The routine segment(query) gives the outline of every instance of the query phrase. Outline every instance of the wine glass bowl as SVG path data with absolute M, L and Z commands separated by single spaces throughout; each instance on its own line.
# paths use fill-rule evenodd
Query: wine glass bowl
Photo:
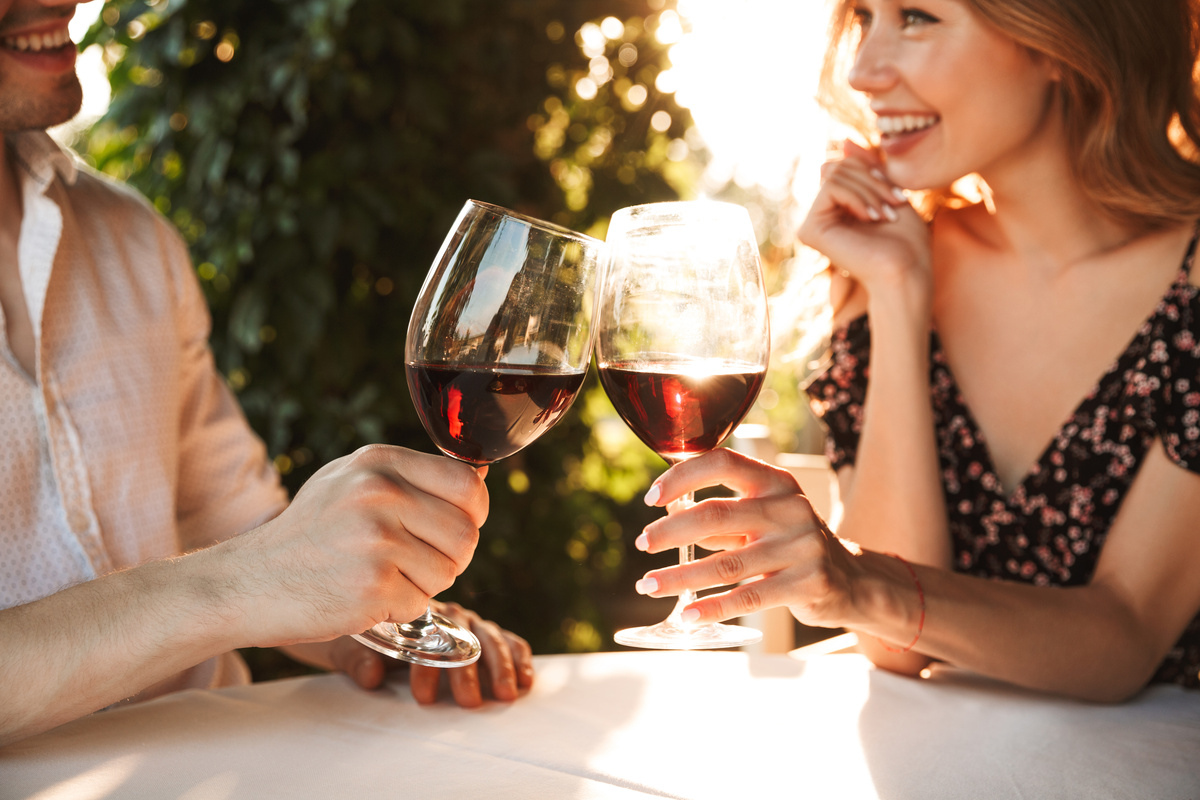
M 770 348 L 766 298 L 756 240 L 748 213 L 740 205 L 703 201 L 686 201 L 643 205 L 620 210 L 611 217 L 607 239 L 609 258 L 597 324 L 596 355 L 601 382 L 616 411 L 642 442 L 672 464 L 717 448 L 750 409 L 764 381 Z M 672 614 L 660 624 L 617 632 L 616 641 L 631 646 L 670 649 L 704 649 L 745 645 L 762 639 L 759 631 L 735 625 L 689 625 L 681 619 L 682 610 L 697 598 L 692 592 L 682 594 Z M 692 505 L 691 494 L 668 506 L 668 514 Z M 680 548 L 681 564 L 694 560 L 693 547 Z
M 417 413 L 435 445 L 447 456 L 481 467 L 516 453 L 552 427 L 570 407 L 582 386 L 591 356 L 593 315 L 605 247 L 597 239 L 496 206 L 471 200 L 465 204 L 426 277 L 409 322 L 405 349 L 406 378 Z M 392 657 L 433 666 L 463 666 L 479 659 L 480 645 L 473 635 L 450 620 L 427 610 L 420 619 L 407 623 L 383 622 L 354 638 Z

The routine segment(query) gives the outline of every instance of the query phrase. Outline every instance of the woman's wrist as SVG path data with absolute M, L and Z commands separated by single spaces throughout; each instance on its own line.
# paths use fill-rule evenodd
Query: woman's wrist
M 864 550 L 859 557 L 861 572 L 861 591 L 856 592 L 856 621 L 848 622 L 846 626 L 879 639 L 885 648 L 893 652 L 908 652 L 918 647 L 927 623 L 927 598 L 916 566 L 894 554 Z
M 929 331 L 932 314 L 932 281 L 929 269 L 912 269 L 893 274 L 887 279 L 876 280 L 868 289 L 867 307 L 873 330 L 880 328 L 889 328 L 893 326 L 918 332 L 923 335 Z

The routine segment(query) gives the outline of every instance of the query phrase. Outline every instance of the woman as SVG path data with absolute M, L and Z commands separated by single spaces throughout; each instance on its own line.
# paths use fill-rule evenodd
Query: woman
M 1131 3 L 1076 0 L 856 0 L 840 5 L 825 76 L 826 98 L 839 96 L 838 64 L 850 64 L 845 81 L 870 107 L 869 149 L 846 143 L 843 158 L 825 165 L 820 192 L 799 235 L 833 264 L 836 323 L 832 364 L 808 389 L 828 428 L 844 506 L 837 538 L 815 517 L 788 474 L 724 450 L 675 466 L 649 490 L 648 503 L 662 505 L 690 490 L 721 483 L 741 493 L 738 499 L 712 500 L 649 525 L 637 545 L 655 552 L 695 540 L 721 554 L 646 575 L 638 590 L 657 596 L 762 578 L 690 605 L 687 616 L 703 623 L 783 604 L 803 623 L 855 629 L 865 652 L 881 667 L 914 675 L 934 658 L 1028 687 L 1099 701 L 1123 701 L 1154 679 L 1200 688 L 1200 268 L 1192 268 L 1200 206 L 1200 103 L 1192 77 L 1199 38 L 1195 0 Z M 949 187 L 970 174 L 981 178 L 980 202 L 958 200 Z M 907 199 L 925 191 L 920 214 Z

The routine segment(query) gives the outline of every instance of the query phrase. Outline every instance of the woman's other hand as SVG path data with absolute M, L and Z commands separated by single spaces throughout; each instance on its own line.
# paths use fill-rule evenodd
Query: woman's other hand
M 913 289 L 928 298 L 931 292 L 931 255 L 928 225 L 912 207 L 903 191 L 887 179 L 885 166 L 877 153 L 848 140 L 843 143 L 843 156 L 825 162 L 821 172 L 821 187 L 798 233 L 801 242 L 828 257 L 832 265 L 864 286 L 871 295 L 897 285 Z

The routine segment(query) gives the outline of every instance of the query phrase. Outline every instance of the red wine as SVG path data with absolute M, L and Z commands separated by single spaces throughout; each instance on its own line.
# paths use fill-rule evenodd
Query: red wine
M 722 362 L 695 364 L 686 363 L 613 363 L 600 365 L 599 372 L 602 384 L 616 410 L 638 437 L 652 449 L 669 461 L 678 461 L 709 451 L 721 443 L 750 408 L 763 382 L 766 370 L 745 365 Z
M 566 373 L 534 366 L 466 367 L 410 362 L 406 367 L 410 392 L 422 421 L 437 446 L 447 454 L 476 465 L 488 464 L 517 452 L 553 426 L 572 403 L 583 382 L 584 372 Z

